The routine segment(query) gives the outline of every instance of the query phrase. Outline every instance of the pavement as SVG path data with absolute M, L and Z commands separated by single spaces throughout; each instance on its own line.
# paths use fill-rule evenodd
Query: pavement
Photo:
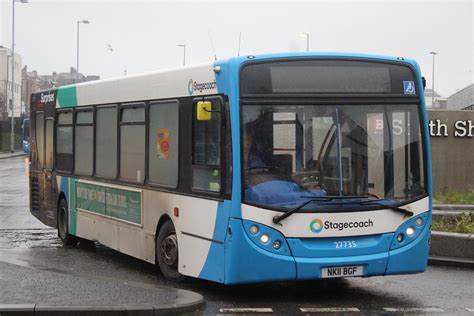
M 26 154 L 22 151 L 16 151 L 12 153 L 10 152 L 0 152 L 0 159 L 4 159 L 16 157 L 21 156 L 28 156 L 28 154 Z
M 167 287 L 153 286 L 138 282 L 122 282 L 116 279 L 93 276 L 77 275 L 73 273 L 65 273 L 51 265 L 50 267 L 42 267 L 39 274 L 37 268 L 8 263 L 0 260 L 0 280 L 1 286 L 0 295 L 2 303 L 0 307 L 0 314 L 3 314 L 2 309 L 7 304 L 9 309 L 13 308 L 15 304 L 23 305 L 27 304 L 34 305 L 36 309 L 43 309 L 47 306 L 49 310 L 62 311 L 71 311 L 71 306 L 84 311 L 96 311 L 130 309 L 132 306 L 134 311 L 169 312 L 175 313 L 193 311 L 204 303 L 203 297 L 199 294 L 191 291 Z M 19 307 L 22 311 L 25 307 Z
M 101 315 L 107 311 L 117 314 L 125 313 L 129 314 L 151 315 L 158 313 L 182 313 L 192 311 L 200 307 L 204 302 L 203 297 L 197 293 L 164 285 L 159 285 L 116 278 L 114 272 L 104 278 L 104 272 L 110 267 L 109 263 L 100 265 L 83 259 L 84 264 L 81 268 L 82 273 L 75 273 L 74 262 L 78 258 L 73 258 L 66 262 L 69 254 L 73 254 L 73 248 L 63 247 L 57 236 L 57 231 L 43 224 L 29 213 L 28 178 L 26 172 L 27 158 L 21 155 L 0 161 L 0 316 L 15 313 L 37 315 L 63 312 L 67 314 Z M 55 249 L 56 256 L 43 257 L 43 262 L 31 261 L 36 255 L 27 250 L 34 249 L 51 249 Z M 26 250 L 27 255 L 18 257 L 22 250 Z M 57 256 L 59 250 L 61 256 Z

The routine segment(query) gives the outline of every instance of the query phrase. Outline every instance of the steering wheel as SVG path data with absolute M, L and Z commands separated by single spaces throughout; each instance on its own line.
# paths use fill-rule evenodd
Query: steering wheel
M 277 167 L 273 166 L 264 165 L 262 166 L 254 166 L 246 168 L 245 171 L 249 171 L 259 169 L 267 169 L 269 171 L 273 170 L 276 171 L 281 172 L 281 169 Z
M 363 195 L 367 195 L 373 197 L 377 199 L 381 199 L 380 198 L 377 194 L 366 192 L 360 194 Z

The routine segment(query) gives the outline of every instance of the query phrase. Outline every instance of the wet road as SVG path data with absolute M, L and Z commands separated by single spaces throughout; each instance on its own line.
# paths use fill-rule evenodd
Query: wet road
M 202 294 L 206 300 L 206 305 L 195 313 L 204 315 L 245 313 L 250 314 L 305 314 L 314 313 L 359 314 L 439 314 L 474 315 L 474 271 L 470 270 L 436 267 L 429 267 L 424 274 L 325 281 L 297 282 L 290 282 L 227 287 L 209 282 L 192 279 L 178 285 L 167 282 L 157 273 L 152 265 L 119 253 L 98 244 L 93 247 L 63 247 L 57 237 L 56 231 L 46 227 L 34 219 L 28 212 L 28 198 L 23 158 L 0 160 L 0 283 L 14 273 L 14 268 L 29 269 L 39 273 L 51 273 L 65 280 L 72 277 L 111 281 L 128 286 L 151 290 L 159 287 L 168 286 L 191 290 Z M 10 297 L 0 297 L 0 303 L 22 303 L 21 299 L 13 291 Z M 39 287 L 32 287 L 30 291 L 40 291 Z

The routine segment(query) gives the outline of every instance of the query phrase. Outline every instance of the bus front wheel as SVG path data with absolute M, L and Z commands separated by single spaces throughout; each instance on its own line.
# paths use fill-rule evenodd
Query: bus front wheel
M 58 235 L 64 245 L 70 245 L 75 243 L 76 241 L 75 237 L 69 234 L 68 227 L 68 208 L 67 203 L 65 199 L 61 199 L 58 206 Z
M 178 243 L 177 238 L 176 231 L 172 222 L 167 220 L 161 227 L 158 233 L 156 240 L 156 255 L 155 261 L 165 278 L 171 281 L 178 282 L 183 281 L 185 277 L 178 272 L 178 265 L 179 261 L 178 254 Z

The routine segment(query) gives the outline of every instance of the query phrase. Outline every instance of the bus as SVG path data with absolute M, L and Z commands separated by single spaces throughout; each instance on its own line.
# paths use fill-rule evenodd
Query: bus
M 94 241 L 123 253 L 156 265 L 167 280 L 179 281 L 187 276 L 227 284 L 347 277 L 364 277 L 423 272 L 427 266 L 431 224 L 431 171 L 427 117 L 424 100 L 424 83 L 417 62 L 405 58 L 354 54 L 310 52 L 241 56 L 204 64 L 65 86 L 33 94 L 31 98 L 31 165 L 30 188 L 31 213 L 45 224 L 58 229 L 58 235 L 65 245 L 82 240 Z
M 31 119 L 27 118 L 22 121 L 21 132 L 22 149 L 24 153 L 29 154 L 30 152 L 30 145 L 29 141 L 30 125 L 29 127 L 30 120 Z

